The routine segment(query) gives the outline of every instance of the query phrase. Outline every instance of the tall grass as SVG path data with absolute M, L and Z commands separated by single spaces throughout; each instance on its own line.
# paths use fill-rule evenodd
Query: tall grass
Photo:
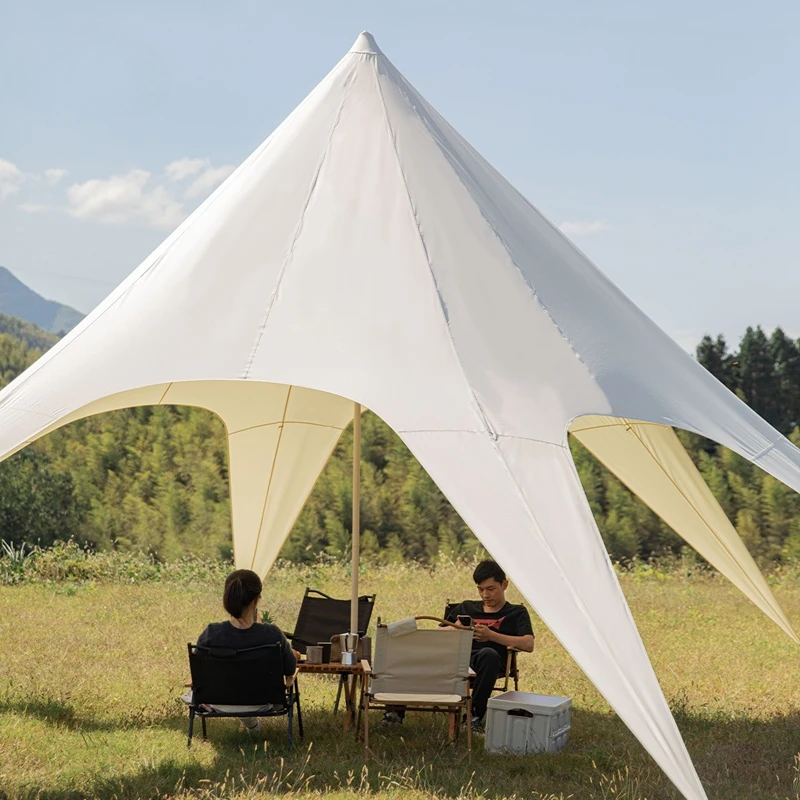
M 29 556 L 0 590 L 0 798 L 143 797 L 203 798 L 327 797 L 536 799 L 676 798 L 678 794 L 550 633 L 534 617 L 536 652 L 521 659 L 522 689 L 574 698 L 573 726 L 567 748 L 556 756 L 513 757 L 486 754 L 478 747 L 471 763 L 457 763 L 458 750 L 447 745 L 443 718 L 410 714 L 402 728 L 374 730 L 375 758 L 365 763 L 361 747 L 331 712 L 335 690 L 333 679 L 305 676 L 301 683 L 307 737 L 290 753 L 284 747 L 285 721 L 270 719 L 260 739 L 239 733 L 235 721 L 209 721 L 209 739 L 185 748 L 186 715 L 178 697 L 188 676 L 185 647 L 210 620 L 222 619 L 221 582 L 229 566 L 190 561 L 163 566 L 138 557 L 95 556 L 68 548 Z M 710 798 L 800 798 L 800 652 L 787 638 L 720 577 L 689 564 L 634 565 L 619 577 L 665 693 Z M 445 599 L 473 596 L 469 567 L 460 565 L 377 567 L 366 564 L 361 572 L 361 588 L 378 594 L 376 614 L 392 620 L 414 613 L 440 613 Z M 347 597 L 350 576 L 345 565 L 321 564 L 310 567 L 278 566 L 267 578 L 262 603 L 279 626 L 291 630 L 305 585 Z M 800 623 L 800 583 L 790 570 L 771 576 L 779 601 L 795 624 Z

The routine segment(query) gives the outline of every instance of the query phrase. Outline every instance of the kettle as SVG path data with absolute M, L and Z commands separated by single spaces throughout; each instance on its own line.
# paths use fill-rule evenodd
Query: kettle
M 355 665 L 358 661 L 357 656 L 357 652 L 359 637 L 358 633 L 343 633 L 339 635 L 341 647 L 341 663 L 345 665 Z

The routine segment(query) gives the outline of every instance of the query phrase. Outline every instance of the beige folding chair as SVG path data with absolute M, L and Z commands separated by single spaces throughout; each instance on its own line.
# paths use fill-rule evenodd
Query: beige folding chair
M 414 620 L 432 620 L 448 627 L 432 629 L 415 629 L 396 635 L 390 635 L 390 627 L 378 621 L 376 632 L 373 663 L 361 662 L 365 672 L 360 713 L 363 711 L 365 753 L 369 753 L 369 709 L 384 709 L 402 705 L 411 711 L 439 712 L 450 714 L 449 737 L 451 741 L 458 737 L 459 718 L 462 713 L 466 716 L 467 756 L 471 756 L 471 703 L 469 683 L 472 630 L 459 630 L 439 618 L 423 616 Z

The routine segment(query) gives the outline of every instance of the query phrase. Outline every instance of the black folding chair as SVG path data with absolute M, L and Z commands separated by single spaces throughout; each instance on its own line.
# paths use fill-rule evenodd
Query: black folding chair
M 305 655 L 307 646 L 331 641 L 332 636 L 350 631 L 350 619 L 351 601 L 334 598 L 320 591 L 306 587 L 293 634 L 284 631 L 287 638 L 291 641 L 293 649 Z M 368 629 L 374 607 L 376 594 L 359 596 L 358 601 L 358 634 L 363 637 Z M 348 679 L 347 674 L 341 674 L 334 706 L 334 714 L 338 710 L 343 690 Z
M 345 632 L 350 632 L 350 615 L 351 601 L 336 599 L 316 590 L 306 588 L 293 634 L 285 632 L 286 637 L 291 640 L 293 649 L 305 654 L 307 646 L 330 641 L 333 636 Z M 376 594 L 358 597 L 358 631 L 354 631 L 362 636 L 366 634 L 373 611 Z
M 514 690 L 518 692 L 519 674 L 517 664 L 517 655 L 520 651 L 510 646 L 507 650 L 506 668 L 503 676 L 498 677 L 498 681 L 493 688 L 491 692 L 505 692 L 509 691 L 509 683 L 513 681 Z M 450 620 L 452 614 L 460 603 L 452 603 L 447 599 L 445 609 L 443 616 L 444 620 Z
M 188 740 L 187 746 L 191 746 L 195 716 L 201 718 L 203 739 L 206 738 L 206 719 L 220 717 L 258 717 L 287 716 L 287 746 L 292 747 L 293 714 L 296 706 L 299 735 L 303 737 L 303 730 L 299 690 L 296 674 L 291 684 L 287 687 L 280 644 L 272 644 L 237 650 L 228 648 L 199 646 L 188 643 L 188 650 L 192 684 L 192 699 L 189 705 Z M 258 709 L 249 711 L 234 710 L 220 711 L 217 706 L 250 706 Z

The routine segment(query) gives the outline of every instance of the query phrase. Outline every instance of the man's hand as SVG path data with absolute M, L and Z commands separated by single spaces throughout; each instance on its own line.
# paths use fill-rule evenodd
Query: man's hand
M 493 640 L 492 632 L 488 625 L 477 625 L 474 627 L 473 636 L 474 640 L 480 643 L 485 643 Z
M 302 654 L 298 651 L 293 648 L 292 647 L 292 652 L 298 662 L 302 659 Z

